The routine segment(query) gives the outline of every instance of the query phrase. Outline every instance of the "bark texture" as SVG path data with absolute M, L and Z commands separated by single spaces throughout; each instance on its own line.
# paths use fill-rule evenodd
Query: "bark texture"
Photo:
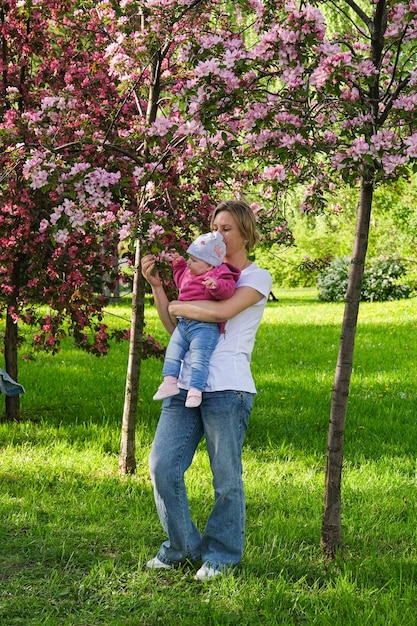
M 136 240 L 135 267 L 133 285 L 131 332 L 126 380 L 125 395 L 119 463 L 119 470 L 124 474 L 134 473 L 136 469 L 135 440 L 136 417 L 139 393 L 140 368 L 142 356 L 144 317 L 144 279 L 141 274 L 140 263 L 140 241 Z
M 353 363 L 353 357 L 363 275 L 367 249 L 370 219 L 373 193 L 373 182 L 371 177 L 361 181 L 360 195 L 353 252 L 350 269 L 338 356 L 332 393 L 330 417 L 327 445 L 324 513 L 322 525 L 321 544 L 323 551 L 328 558 L 333 558 L 337 549 L 342 547 L 341 518 L 341 483 L 344 445 L 344 434 L 350 382 Z

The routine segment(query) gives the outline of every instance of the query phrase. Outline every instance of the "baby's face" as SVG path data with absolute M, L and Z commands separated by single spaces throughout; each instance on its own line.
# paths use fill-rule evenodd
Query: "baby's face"
M 190 255 L 187 261 L 187 265 L 191 275 L 197 276 L 203 274 L 211 269 L 212 267 L 210 264 L 191 255 Z

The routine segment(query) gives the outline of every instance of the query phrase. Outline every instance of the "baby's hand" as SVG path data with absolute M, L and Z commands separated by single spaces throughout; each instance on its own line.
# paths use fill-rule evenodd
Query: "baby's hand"
M 212 277 L 206 277 L 202 282 L 202 284 L 206 287 L 210 289 L 215 289 L 217 286 L 217 281 Z
M 176 264 L 179 260 L 183 258 L 180 254 L 176 252 L 172 252 L 171 255 L 171 260 L 172 264 Z

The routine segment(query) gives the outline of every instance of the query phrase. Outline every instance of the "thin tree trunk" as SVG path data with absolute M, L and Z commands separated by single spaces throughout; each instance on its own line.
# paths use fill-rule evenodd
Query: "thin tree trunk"
M 133 280 L 133 294 L 131 328 L 131 334 L 129 350 L 129 357 L 126 381 L 125 399 L 122 426 L 121 447 L 119 461 L 119 470 L 125 474 L 133 473 L 136 469 L 135 448 L 135 438 L 136 416 L 139 394 L 140 367 L 142 356 L 144 321 L 144 299 L 145 281 L 141 272 L 141 252 L 140 237 L 136 239 L 135 258 L 135 268 Z M 149 96 L 146 117 L 148 123 L 155 121 L 159 105 L 160 83 L 162 59 L 168 48 L 167 46 L 164 53 L 159 51 L 153 55 L 151 63 L 151 75 Z M 148 150 L 145 145 L 144 152 L 144 164 L 148 158 Z M 142 230 L 139 226 L 139 235 Z
M 325 485 L 325 497 L 324 514 L 322 523 L 321 546 L 327 558 L 333 558 L 336 552 L 342 545 L 341 518 L 341 485 L 345 423 L 351 374 L 352 370 L 354 347 L 361 292 L 362 281 L 368 243 L 369 228 L 373 194 L 373 176 L 361 179 L 360 195 L 354 244 L 349 276 L 339 350 L 332 394 L 329 429 L 328 434 Z
M 18 328 L 10 313 L 10 306 L 7 311 L 6 322 L 6 326 L 4 343 L 5 365 L 6 372 L 16 381 L 18 380 L 18 367 L 17 363 L 18 343 Z M 20 421 L 20 401 L 19 394 L 15 396 L 5 396 L 6 417 L 7 421 Z
M 126 475 L 134 472 L 136 468 L 135 447 L 135 438 L 136 416 L 139 394 L 140 369 L 142 354 L 144 319 L 144 290 L 145 282 L 141 272 L 140 263 L 141 255 L 139 238 L 136 242 L 133 284 L 131 331 L 125 393 L 125 397 L 122 426 L 121 445 L 119 461 L 119 470 Z
M 13 294 L 8 304 L 6 316 L 6 324 L 4 342 L 5 368 L 7 373 L 17 382 L 18 380 L 18 327 L 12 316 L 12 312 L 17 309 L 17 300 L 16 295 L 19 289 L 20 266 L 19 262 L 15 262 L 12 272 L 12 283 L 14 287 Z M 5 396 L 6 421 L 20 421 L 20 398 L 17 394 L 16 396 Z

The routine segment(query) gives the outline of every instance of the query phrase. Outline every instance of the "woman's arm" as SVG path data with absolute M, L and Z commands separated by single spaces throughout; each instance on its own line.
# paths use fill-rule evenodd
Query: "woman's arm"
M 172 334 L 176 326 L 170 316 L 170 313 L 168 308 L 169 302 L 167 297 L 158 272 L 156 268 L 155 261 L 153 255 L 145 255 L 141 261 L 141 266 L 142 274 L 151 286 L 156 308 L 162 323 L 169 334 Z
M 243 286 L 236 289 L 235 293 L 229 299 L 218 301 L 211 300 L 191 301 L 172 301 L 169 305 L 169 314 L 175 316 L 182 316 L 186 318 L 206 322 L 214 322 L 218 323 L 230 319 L 245 309 L 261 300 L 264 296 L 252 287 Z

